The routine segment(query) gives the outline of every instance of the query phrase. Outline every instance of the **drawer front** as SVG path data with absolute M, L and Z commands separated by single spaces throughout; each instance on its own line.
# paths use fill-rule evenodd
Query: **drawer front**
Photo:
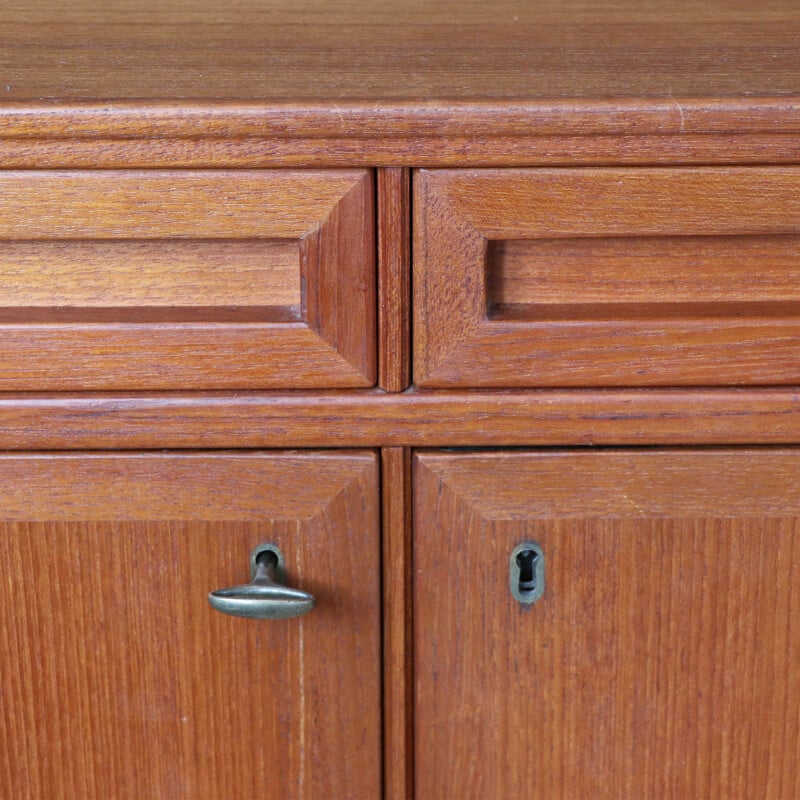
M 503 798 L 619 800 L 623 798 L 800 798 L 800 590 L 800 450 L 657 451 L 421 454 L 414 463 L 414 575 L 416 775 L 418 800 Z M 532 544 L 540 548 L 543 570 L 529 570 L 545 591 L 533 604 L 522 604 L 512 593 L 514 548 Z
M 345 453 L 40 455 L 0 457 L 0 609 L 0 796 L 7 798 L 276 798 L 379 798 L 381 793 L 379 533 L 378 472 L 375 453 Z M 304 616 L 274 620 L 243 619 L 218 613 L 207 602 L 208 592 L 249 581 L 251 551 L 263 542 L 277 545 L 285 560 L 287 584 L 315 595 L 316 606 Z
M 458 170 L 415 172 L 415 381 L 424 387 L 473 386 L 487 387 L 784 384 L 800 381 L 800 168 L 784 168 Z
M 261 171 L 4 172 L 0 181 L 0 390 L 313 388 L 371 386 L 375 380 L 375 284 L 372 174 L 367 171 Z

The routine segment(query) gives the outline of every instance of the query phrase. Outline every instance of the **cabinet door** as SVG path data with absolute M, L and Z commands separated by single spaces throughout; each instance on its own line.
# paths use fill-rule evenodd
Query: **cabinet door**
M 11 455 L 0 458 L 0 615 L 0 796 L 10 798 L 132 798 L 294 798 L 298 799 L 380 797 L 379 536 L 377 467 L 374 453 L 156 454 Z M 316 606 L 304 617 L 265 621 L 225 616 L 208 606 L 208 591 L 249 581 L 251 550 L 262 543 L 275 543 L 285 559 L 287 583 L 316 595 Z
M 787 800 L 800 794 L 800 451 L 754 450 L 655 451 L 419 454 L 415 460 L 414 560 L 416 702 L 415 706 L 417 800 L 507 798 L 554 800 L 644 798 L 754 798 Z M 516 546 L 530 541 L 542 549 L 544 592 L 538 601 L 524 606 L 511 593 L 511 554 Z

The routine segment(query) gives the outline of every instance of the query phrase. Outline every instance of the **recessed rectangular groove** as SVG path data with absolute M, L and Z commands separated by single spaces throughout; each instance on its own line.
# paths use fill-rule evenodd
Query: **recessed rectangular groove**
M 743 306 L 780 304 L 786 311 L 786 304 L 800 302 L 800 237 L 795 235 L 749 235 L 741 236 L 665 236 L 497 240 L 488 242 L 486 279 L 489 314 L 492 318 L 518 318 L 526 312 L 532 317 L 555 318 L 575 313 L 584 317 L 652 314 L 656 310 L 694 316 L 697 311 L 714 316 L 727 316 Z
M 299 307 L 301 303 L 299 239 L 164 239 L 160 240 L 78 240 L 0 241 L 0 309 L 113 308 L 269 307 L 284 308 Z
M 149 326 L 155 324 L 189 326 L 194 325 L 207 329 L 212 325 L 229 327 L 236 324 L 251 326 L 255 325 L 297 323 L 304 327 L 301 306 L 153 306 L 141 307 L 120 306 L 116 307 L 36 307 L 0 308 L 0 326 L 60 326 L 69 327 L 76 324 L 98 326 L 123 325 L 127 327 L 136 325 Z
M 489 307 L 489 320 L 528 323 L 558 323 L 605 322 L 610 323 L 628 321 L 650 322 L 666 324 L 672 322 L 677 324 L 700 320 L 727 322 L 747 319 L 752 323 L 754 319 L 788 320 L 800 317 L 800 302 L 796 301 L 779 302 L 716 302 L 589 303 L 541 304 L 499 304 Z

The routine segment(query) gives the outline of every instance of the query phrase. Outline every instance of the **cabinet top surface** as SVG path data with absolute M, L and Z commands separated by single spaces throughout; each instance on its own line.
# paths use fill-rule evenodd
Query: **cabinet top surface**
M 621 1 L 598 4 L 589 0 L 404 1 L 240 0 L 118 0 L 108 4 L 33 0 L 4 4 L 0 48 L 0 86 L 3 104 L 48 102 L 171 101 L 316 102 L 334 100 L 454 100 L 656 98 L 712 98 L 800 95 L 800 5 L 794 0 L 757 2 Z
M 355 112 L 386 118 L 387 124 L 417 133 L 420 119 L 479 112 L 500 117 L 513 108 L 535 122 L 537 109 L 563 120 L 590 112 L 599 120 L 613 113 L 675 108 L 666 118 L 677 128 L 687 122 L 682 110 L 747 117 L 749 108 L 758 108 L 763 121 L 795 126 L 800 116 L 800 4 L 795 0 L 696 3 L 689 0 L 620 1 L 600 4 L 587 0 L 499 0 L 495 2 L 402 0 L 323 2 L 319 0 L 120 0 L 102 5 L 84 0 L 13 0 L 3 5 L 0 41 L 0 137 L 34 132 L 33 128 L 17 129 L 20 116 L 74 114 L 148 109 L 153 112 L 233 109 L 287 114 L 312 109 L 331 118 Z

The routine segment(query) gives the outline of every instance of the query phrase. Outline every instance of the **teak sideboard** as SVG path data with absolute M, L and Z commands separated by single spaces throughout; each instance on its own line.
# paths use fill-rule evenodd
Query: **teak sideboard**
M 800 6 L 792 2 L 597 4 L 577 2 L 320 3 L 121 0 L 105 8 L 35 1 L 3 10 L 0 22 L 0 797 L 18 800 L 293 798 L 320 800 L 797 800 L 800 793 Z

